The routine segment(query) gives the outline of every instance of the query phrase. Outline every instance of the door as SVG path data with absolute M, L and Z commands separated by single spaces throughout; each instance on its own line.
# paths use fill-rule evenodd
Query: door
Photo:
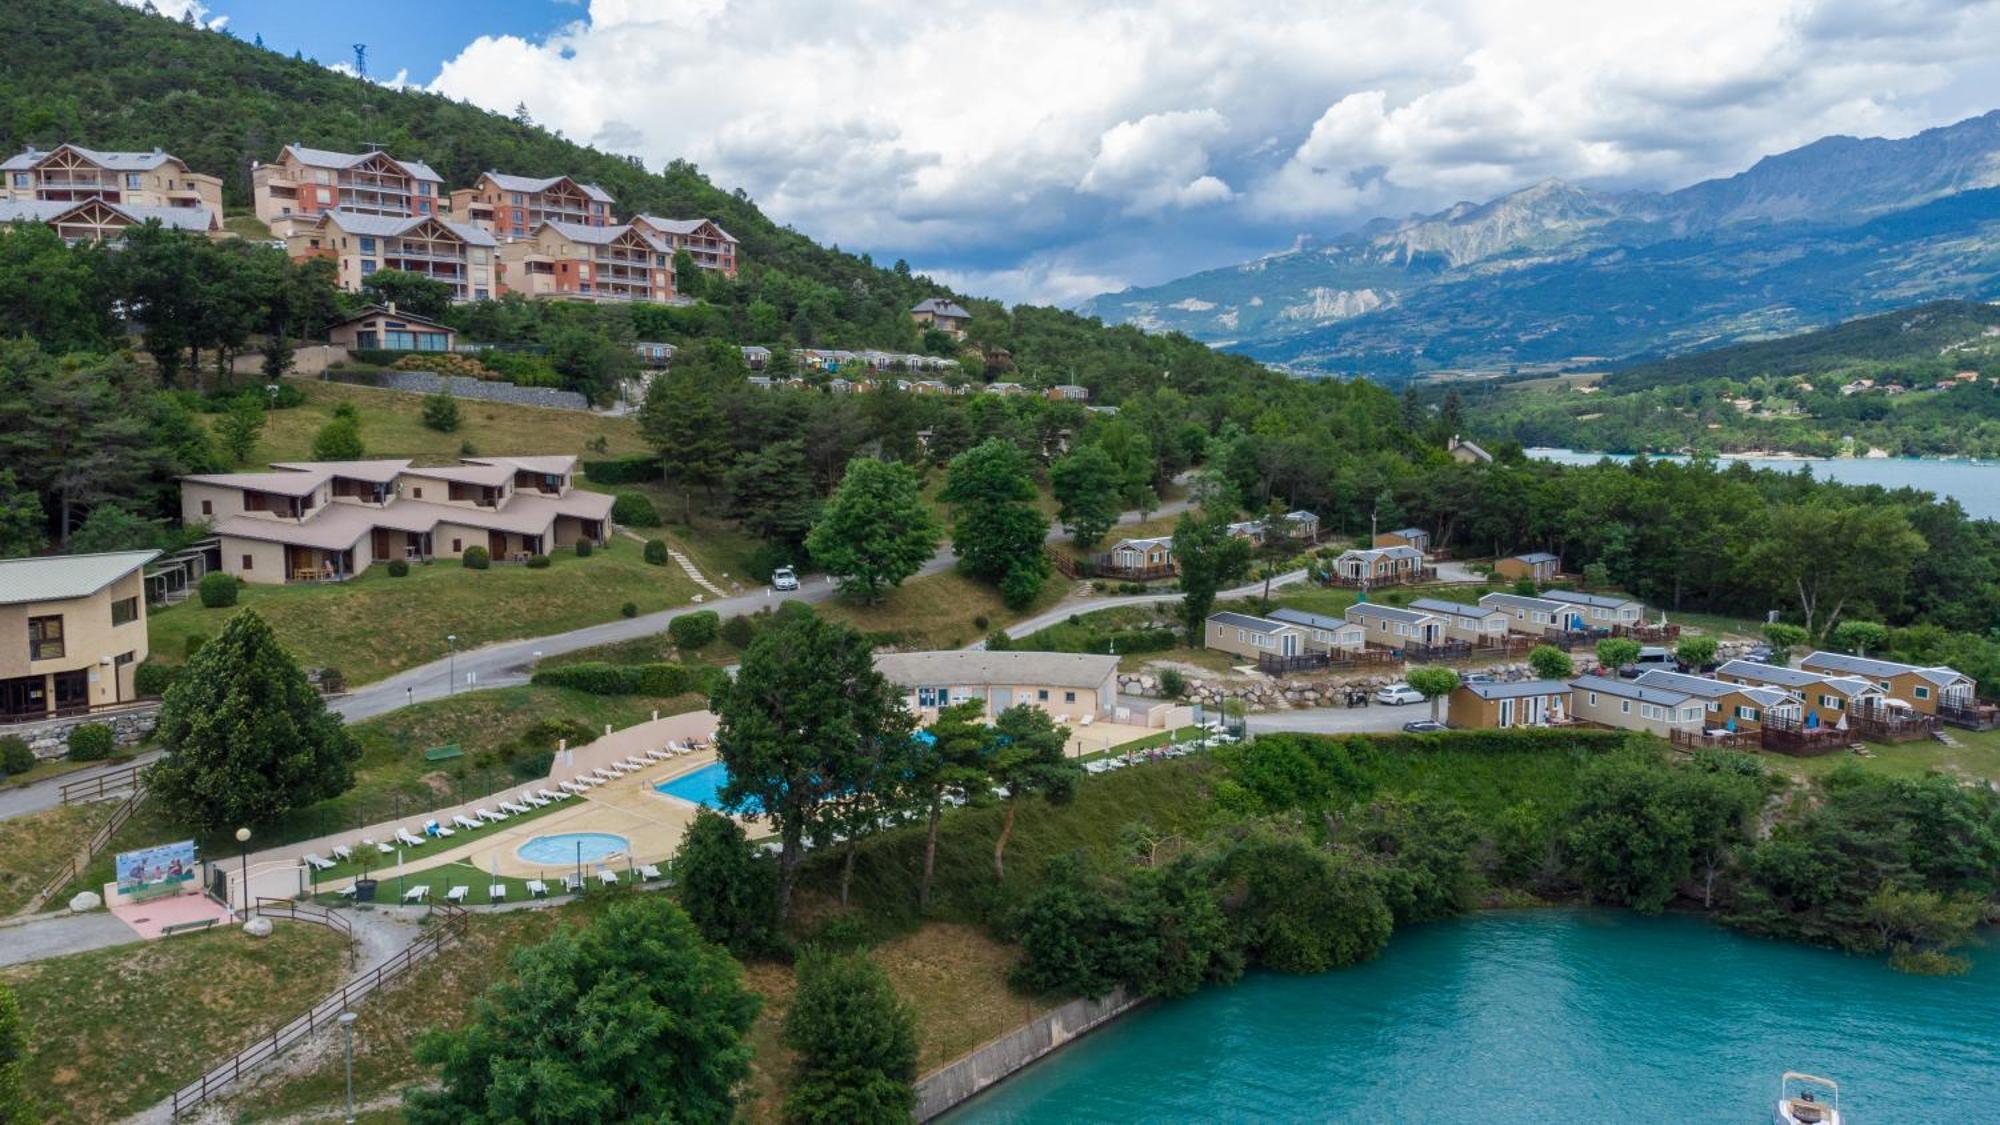
M 1297 640 L 1296 635 L 1289 633 L 1281 635 L 1281 649 L 1282 655 L 1289 658 L 1297 655 Z
M 1498 726 L 1503 728 L 1515 725 L 1515 711 L 1516 699 L 1506 698 L 1498 701 Z

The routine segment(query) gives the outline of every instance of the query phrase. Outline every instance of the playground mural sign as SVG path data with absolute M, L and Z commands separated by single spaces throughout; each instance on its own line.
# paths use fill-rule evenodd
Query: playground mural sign
M 127 894 L 144 889 L 194 880 L 197 864 L 194 840 L 186 840 L 117 854 L 115 864 L 116 880 L 119 892 Z

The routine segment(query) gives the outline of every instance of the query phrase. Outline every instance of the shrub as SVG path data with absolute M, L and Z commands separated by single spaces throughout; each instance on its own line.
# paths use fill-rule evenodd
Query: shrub
M 36 759 L 26 741 L 17 736 L 0 736 L 0 775 L 17 775 L 26 773 L 36 765 Z
M 989 620 L 987 616 L 983 614 L 979 614 L 974 617 L 973 622 L 974 627 L 983 632 L 989 628 Z
M 427 428 L 444 433 L 456 432 L 461 423 L 461 414 L 455 398 L 447 391 L 441 391 L 424 397 L 422 409 L 422 421 Z
M 715 641 L 720 631 L 720 617 L 713 611 L 704 610 L 682 615 L 673 619 L 668 626 L 668 634 L 676 647 L 685 650 L 697 650 Z
M 134 671 L 134 692 L 143 697 L 158 697 L 172 684 L 176 674 L 176 670 L 150 660 L 138 665 Z
M 614 523 L 631 527 L 661 527 L 661 518 L 651 500 L 643 494 L 632 492 L 621 492 L 616 495 L 610 515 Z
M 546 569 L 551 565 L 551 561 L 548 555 L 538 554 L 529 557 L 526 562 L 527 567 L 533 569 Z
M 574 545 L 575 555 L 579 558 L 589 558 L 593 552 L 595 546 L 590 539 L 578 539 Z
M 480 455 L 480 451 L 471 440 L 467 439 L 462 441 L 459 450 L 459 456 L 463 458 L 476 457 Z
M 319 685 L 322 692 L 335 694 L 344 692 L 346 686 L 343 672 L 338 667 L 326 667 L 319 670 Z
M 663 697 L 693 692 L 708 693 L 714 688 L 717 676 L 727 675 L 716 669 L 669 663 L 618 665 L 601 662 L 586 662 L 535 671 L 531 679 L 534 684 L 570 689 L 603 696 L 644 695 Z
M 109 757 L 115 748 L 115 735 L 110 725 L 95 723 L 86 723 L 73 728 L 70 732 L 68 740 L 68 757 L 74 761 L 98 761 Z
M 583 462 L 583 469 L 587 479 L 600 484 L 620 484 L 645 483 L 660 479 L 662 473 L 660 457 L 650 454 L 638 454 L 608 460 Z
M 486 547 L 474 546 L 463 551 L 461 560 L 464 568 L 475 570 L 487 570 L 490 565 L 490 555 Z
M 721 638 L 736 648 L 746 648 L 755 637 L 755 625 L 748 616 L 738 615 L 730 618 L 722 624 L 720 632 Z
M 1162 670 L 1158 678 L 1159 690 L 1165 698 L 1178 699 L 1184 696 L 1187 690 L 1186 678 L 1178 669 L 1167 668 Z
M 621 613 L 624 618 L 632 618 L 637 616 L 639 609 L 636 603 L 628 601 L 623 604 L 621 608 Z
M 183 654 L 184 660 L 191 660 L 201 649 L 206 642 L 208 638 L 198 634 L 191 634 L 184 639 L 183 646 Z
M 650 539 L 644 544 L 643 553 L 644 562 L 654 565 L 666 565 L 669 560 L 668 548 L 664 541 L 659 539 Z
M 394 369 L 404 371 L 431 372 L 443 376 L 459 376 L 480 379 L 491 379 L 494 373 L 484 364 L 469 356 L 442 352 L 421 352 L 401 355 L 391 365 Z
M 409 571 L 409 562 L 405 559 L 391 559 L 387 565 L 387 572 L 392 577 L 405 577 Z
M 203 606 L 209 608 L 223 608 L 236 605 L 238 600 L 239 580 L 233 576 L 218 571 L 205 576 L 198 585 L 198 595 Z

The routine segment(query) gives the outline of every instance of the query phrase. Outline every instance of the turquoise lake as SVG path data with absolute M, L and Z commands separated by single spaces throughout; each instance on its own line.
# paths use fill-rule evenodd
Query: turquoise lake
M 1717 462 L 1725 467 L 1739 460 L 1753 468 L 1792 472 L 1809 465 L 1816 476 L 1848 484 L 1877 485 L 1889 488 L 1913 487 L 1956 499 L 1972 518 L 2000 519 L 2000 463 L 1919 458 L 1762 459 L 1736 458 Z M 1559 448 L 1532 448 L 1525 451 L 1532 458 L 1567 464 L 1592 464 L 1605 457 L 1618 461 L 1631 460 L 1630 455 L 1593 453 Z M 1687 460 L 1670 455 L 1667 460 Z
M 1257 973 L 1238 984 L 1136 1011 L 1016 1075 L 947 1117 L 949 1122 L 1369 1122 L 1592 1123 L 1628 1120 L 1769 1124 L 1780 1073 L 1797 1069 L 1838 1080 L 1847 1125 L 2000 1120 L 2000 960 L 1989 956 L 1966 977 L 1931 978 L 1895 973 L 1881 960 L 1744 937 L 1698 919 L 1565 909 L 1488 913 L 1399 931 L 1380 959 L 1351 969 L 1307 977 Z

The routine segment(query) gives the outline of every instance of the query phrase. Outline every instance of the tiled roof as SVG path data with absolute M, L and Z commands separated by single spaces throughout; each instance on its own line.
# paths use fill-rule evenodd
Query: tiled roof
M 1483 700 L 1517 698 L 1555 694 L 1567 694 L 1571 692 L 1571 685 L 1556 680 L 1527 680 L 1529 681 L 1468 683 L 1461 686 Z
M 1493 592 L 1481 595 L 1480 604 L 1553 612 L 1573 608 L 1561 603 L 1542 598 L 1501 592 Z
M 499 487 L 512 479 L 515 471 L 511 465 L 489 464 L 465 464 L 435 467 L 412 467 L 405 471 L 410 475 L 486 487 Z
M 1428 538 L 1428 532 L 1421 528 L 1410 527 L 1392 530 L 1389 534 L 1405 538 Z
M 375 509 L 353 504 L 329 504 L 315 511 L 312 516 L 300 522 L 259 518 L 241 515 L 225 517 L 212 526 L 217 536 L 248 539 L 329 550 L 347 550 L 376 527 L 378 513 Z
M 1361 548 L 1346 550 L 1337 560 L 1351 558 L 1370 560 L 1381 558 L 1423 558 L 1423 553 L 1415 547 L 1399 545 L 1379 548 Z
M 531 456 L 465 457 L 464 461 L 474 464 L 487 465 L 508 465 L 520 470 L 536 473 L 562 475 L 570 473 L 576 467 L 577 459 L 574 455 L 538 455 Z
M 1355 624 L 1344 619 L 1286 607 L 1274 610 L 1269 614 L 1272 619 L 1324 630 L 1336 630 L 1346 627 L 1351 627 Z
M 72 201 L 24 200 L 0 200 L 0 223 L 18 221 L 53 223 L 72 212 L 93 205 L 102 206 L 124 216 L 135 225 L 154 220 L 171 229 L 205 232 L 216 229 L 217 223 L 213 213 L 206 207 L 155 207 L 115 203 L 100 198 Z
M 1476 618 L 1483 618 L 1495 615 L 1500 612 L 1496 607 L 1482 605 L 1474 605 L 1430 598 L 1420 598 L 1409 603 L 1411 608 L 1434 613 L 1452 614 Z
M 669 247 L 645 231 L 628 224 L 602 227 L 557 220 L 547 220 L 544 225 L 554 229 L 565 238 L 580 243 L 596 245 L 608 245 L 630 232 L 656 252 L 664 253 L 669 251 Z
M 64 144 L 50 150 L 38 150 L 31 147 L 0 163 L 0 171 L 11 171 L 31 169 L 58 152 L 67 149 L 108 170 L 129 171 L 147 171 L 178 159 L 159 149 L 148 152 L 125 152 L 88 149 L 78 145 Z
M 1212 614 L 1208 620 L 1221 624 L 1250 630 L 1263 634 L 1274 634 L 1286 628 L 1288 623 L 1246 614 L 1225 611 Z
M 913 313 L 928 312 L 934 315 L 953 318 L 969 319 L 971 314 L 963 308 L 950 300 L 942 298 L 929 298 L 920 302 L 911 309 Z
M 1566 604 L 1587 606 L 1599 608 L 1615 608 L 1640 604 L 1634 599 L 1613 597 L 1566 590 L 1547 590 L 1541 595 L 1545 600 L 1556 601 Z
M 1884 679 L 1899 675 L 1914 674 L 1941 686 L 1970 678 L 1947 666 L 1935 666 L 1927 667 L 1846 654 L 1815 651 L 1801 660 L 1802 665 L 1813 665 L 1840 673 Z
M 663 232 L 682 235 L 692 234 L 705 224 L 712 225 L 719 236 L 724 240 L 731 243 L 737 242 L 736 238 L 711 220 L 705 218 L 685 219 L 669 219 L 648 215 L 640 215 L 638 220 Z
M 353 235 L 377 237 L 397 237 L 405 234 L 426 222 L 434 221 L 470 245 L 492 247 L 499 245 L 490 233 L 475 225 L 458 223 L 433 216 L 382 216 L 342 210 L 323 212 L 321 223 L 335 223 L 344 231 Z
M 356 166 L 377 153 L 344 153 L 307 147 L 295 143 L 285 147 L 302 163 L 314 167 L 345 168 Z M 402 160 L 380 153 L 387 159 L 398 166 L 415 179 L 442 183 L 442 178 L 426 164 L 420 161 Z
M 288 466 L 284 471 L 268 472 L 207 474 L 188 475 L 181 477 L 182 481 L 228 488 L 251 490 L 296 497 L 312 494 L 333 475 L 325 466 L 315 463 L 294 463 L 299 467 L 295 470 Z
M 1641 674 L 1635 681 L 1643 686 L 1655 687 L 1710 699 L 1745 690 L 1743 686 L 1711 678 L 1687 674 L 1661 669 L 1651 669 Z
M 1512 556 L 1515 560 L 1532 564 L 1558 561 L 1558 557 L 1554 553 L 1544 552 L 1534 552 Z
M 1435 620 L 1435 615 L 1408 609 L 1371 602 L 1360 602 L 1348 608 L 1347 614 L 1393 621 L 1409 624 L 1420 624 L 1427 620 Z
M 1572 689 L 1583 691 L 1595 691 L 1600 693 L 1668 707 L 1678 706 L 1695 697 L 1686 692 L 1657 687 L 1648 687 L 1633 681 L 1588 675 L 1571 680 Z
M 85 597 L 93 594 L 154 559 L 161 553 L 157 549 L 87 554 L 46 556 L 0 560 L 0 604 L 15 604 Z M 22 642 L 21 653 L 26 654 L 26 643 Z
M 275 469 L 295 472 L 316 473 L 381 484 L 393 483 L 396 478 L 410 463 L 408 459 L 369 459 L 365 460 L 309 462 L 275 462 L 270 466 Z M 233 474 L 240 476 L 250 476 L 263 474 Z
M 538 193 L 546 190 L 567 179 L 593 201 L 608 203 L 613 202 L 612 196 L 598 185 L 585 183 L 566 176 L 555 176 L 544 178 L 525 177 L 490 171 L 484 175 L 502 190 L 530 193 Z

